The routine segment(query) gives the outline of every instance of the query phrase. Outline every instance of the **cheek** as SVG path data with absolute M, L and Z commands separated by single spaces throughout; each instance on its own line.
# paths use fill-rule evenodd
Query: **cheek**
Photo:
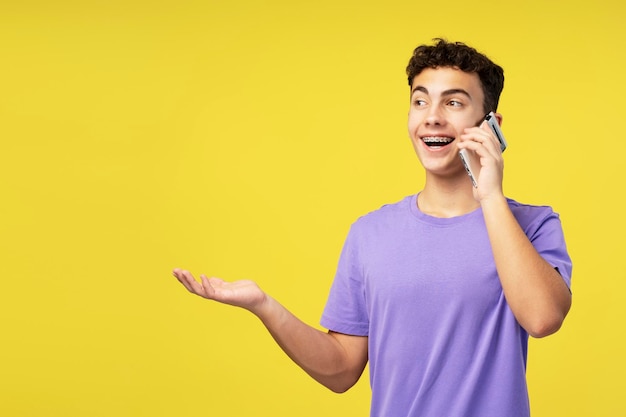
M 407 123 L 407 127 L 409 135 L 412 137 L 418 125 L 418 123 L 415 117 L 410 113 L 409 112 Z

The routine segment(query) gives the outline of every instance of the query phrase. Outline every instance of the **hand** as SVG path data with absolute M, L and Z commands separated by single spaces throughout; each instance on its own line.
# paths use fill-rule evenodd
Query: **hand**
M 459 149 L 468 149 L 476 153 L 480 161 L 481 168 L 478 178 L 478 185 L 474 190 L 474 197 L 479 201 L 494 195 L 503 196 L 502 186 L 504 163 L 498 139 L 485 121 L 478 127 L 466 128 L 464 132 L 460 137 Z
M 222 303 L 244 308 L 253 312 L 261 306 L 267 299 L 266 294 L 259 288 L 257 284 L 249 280 L 242 280 L 231 282 L 227 282 L 218 278 L 208 278 L 204 275 L 200 275 L 200 282 L 197 281 L 190 272 L 178 268 L 173 270 L 173 274 L 185 287 L 188 291 L 201 297 Z

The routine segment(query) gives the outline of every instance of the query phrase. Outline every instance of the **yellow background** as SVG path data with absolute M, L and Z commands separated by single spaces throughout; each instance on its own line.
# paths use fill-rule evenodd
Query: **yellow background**
M 507 139 L 505 189 L 508 195 L 522 202 L 552 205 L 561 215 L 574 266 L 574 307 L 559 334 L 531 342 L 528 371 L 533 416 L 625 416 L 623 377 L 626 373 L 624 236 L 626 229 L 623 203 L 625 139 L 624 8 L 619 1 L 488 2 L 344 1 L 60 1 L 0 1 L 0 268 L 0 416 L 367 416 L 370 392 L 366 376 L 350 392 L 336 396 L 314 382 L 283 355 L 257 319 L 246 312 L 190 296 L 169 273 L 178 266 L 228 279 L 252 278 L 306 322 L 317 325 L 348 227 L 358 216 L 420 190 L 424 178 L 405 131 L 409 95 L 403 70 L 414 47 L 438 36 L 464 41 L 483 51 L 505 68 L 506 81 L 500 107 Z

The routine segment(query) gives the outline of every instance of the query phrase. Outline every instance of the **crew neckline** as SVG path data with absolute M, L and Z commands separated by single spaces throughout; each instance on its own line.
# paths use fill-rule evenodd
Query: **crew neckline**
M 481 206 L 467 213 L 458 216 L 450 217 L 438 217 L 427 214 L 421 211 L 418 206 L 417 201 L 418 196 L 420 193 L 410 196 L 409 202 L 411 214 L 419 220 L 431 224 L 441 226 L 445 226 L 457 224 L 476 217 L 482 217 L 482 210 Z

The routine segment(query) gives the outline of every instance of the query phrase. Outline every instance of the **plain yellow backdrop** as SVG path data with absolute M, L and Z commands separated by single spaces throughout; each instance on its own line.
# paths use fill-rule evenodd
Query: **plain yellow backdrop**
M 533 416 L 625 416 L 623 376 L 626 372 L 624 238 L 626 227 L 623 205 L 625 141 L 622 137 L 626 91 L 623 75 L 626 9 L 617 1 L 492 2 L 328 1 L 34 1 L 0 1 L 0 253 L 2 276 L 0 295 L 0 416 L 367 416 L 370 393 L 366 374 L 352 391 L 336 396 L 314 382 L 282 354 L 258 320 L 245 312 L 190 296 L 169 273 L 175 266 L 228 279 L 252 278 L 306 322 L 317 325 L 349 225 L 360 215 L 420 190 L 424 178 L 407 136 L 405 123 L 409 99 L 404 69 L 414 47 L 435 37 L 464 41 L 480 49 L 505 68 L 506 81 L 500 108 L 509 145 L 506 155 L 505 190 L 509 196 L 523 202 L 550 205 L 560 213 L 574 265 L 572 310 L 559 334 L 530 343 L 528 374 Z

